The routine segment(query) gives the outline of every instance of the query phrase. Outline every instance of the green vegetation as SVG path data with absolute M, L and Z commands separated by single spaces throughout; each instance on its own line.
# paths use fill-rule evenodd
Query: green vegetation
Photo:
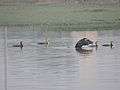
M 65 5 L 58 6 L 46 5 L 40 6 L 36 6 L 32 5 L 34 6 L 0 6 L 0 24 L 10 24 L 8 25 L 15 24 L 22 24 L 20 25 L 29 24 L 48 24 L 50 29 L 70 30 L 97 30 L 114 29 L 120 29 L 120 8 L 110 8 L 96 7 L 83 8 L 79 6 L 63 6 Z

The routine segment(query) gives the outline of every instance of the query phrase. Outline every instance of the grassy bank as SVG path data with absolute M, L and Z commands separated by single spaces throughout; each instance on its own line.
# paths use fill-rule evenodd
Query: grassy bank
M 0 6 L 0 24 L 7 24 L 11 25 L 22 24 L 20 25 L 29 24 L 42 24 L 46 25 L 46 24 L 50 26 L 50 29 L 54 29 L 69 30 L 89 30 L 94 29 L 96 30 L 101 29 L 99 30 L 106 29 L 120 29 L 120 8 L 111 8 L 95 7 L 97 8 L 93 7 L 85 8 L 77 6 L 56 6 L 48 5 L 44 6 L 46 5 L 40 6 L 23 6 L 19 5 L 21 6 Z

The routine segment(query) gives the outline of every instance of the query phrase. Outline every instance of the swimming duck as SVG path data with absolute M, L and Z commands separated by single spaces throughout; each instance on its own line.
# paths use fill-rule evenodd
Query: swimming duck
M 108 46 L 112 47 L 113 45 L 113 41 L 111 41 L 110 44 L 104 44 L 101 46 L 110 47 Z
M 13 47 L 20 47 L 22 50 L 23 46 L 23 42 L 21 40 L 18 45 L 13 45 Z
M 40 42 L 37 44 L 43 45 L 44 44 L 48 44 L 48 42 Z

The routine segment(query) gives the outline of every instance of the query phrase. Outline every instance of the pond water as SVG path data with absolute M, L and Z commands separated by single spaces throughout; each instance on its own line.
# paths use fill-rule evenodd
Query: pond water
M 0 26 L 0 90 L 5 90 L 5 81 L 7 79 L 7 90 L 119 90 L 120 88 L 120 30 L 98 31 L 59 31 L 61 30 L 55 31 L 49 31 L 45 32 L 45 30 L 40 30 L 42 29 L 37 28 L 33 30 L 29 27 L 10 27 L 8 28 L 7 39 L 7 71 L 4 70 L 4 68 L 5 62 L 4 64 L 5 57 L 4 28 Z M 98 46 L 97 51 L 94 47 L 92 51 L 92 52 L 84 54 L 84 53 L 77 52 L 74 47 L 78 40 L 82 39 L 82 38 L 86 37 L 93 41 L 98 41 Z M 12 45 L 16 44 L 20 41 L 23 41 L 24 46 L 22 50 L 20 48 L 12 47 Z M 48 45 L 38 45 L 37 43 L 45 40 L 45 38 L 47 38 L 49 43 Z M 113 48 L 107 47 L 103 47 L 102 44 L 109 43 L 114 40 L 113 44 Z M 5 73 L 6 71 L 7 77 L 5 80 Z

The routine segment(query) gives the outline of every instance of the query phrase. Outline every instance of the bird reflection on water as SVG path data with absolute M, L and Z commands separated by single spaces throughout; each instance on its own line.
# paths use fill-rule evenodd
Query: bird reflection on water
M 76 51 L 82 54 L 89 54 L 93 52 L 93 49 L 88 50 L 80 48 L 76 48 Z

